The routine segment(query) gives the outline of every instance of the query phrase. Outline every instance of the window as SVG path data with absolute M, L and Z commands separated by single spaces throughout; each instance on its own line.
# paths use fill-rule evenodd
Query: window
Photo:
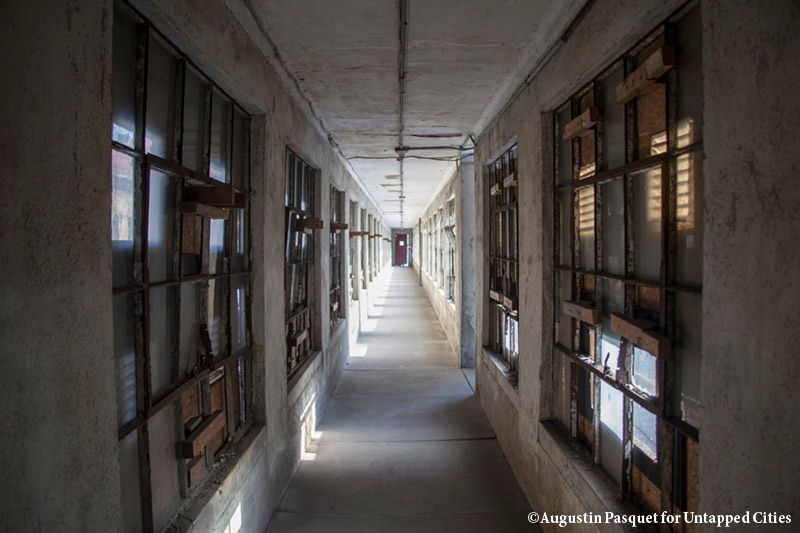
M 331 210 L 330 247 L 330 299 L 330 320 L 331 331 L 345 316 L 345 303 L 343 290 L 344 268 L 344 230 L 348 228 L 344 222 L 344 207 L 345 197 L 344 193 L 331 186 L 331 196 L 330 200 Z
M 119 452 L 124 527 L 126 531 L 161 530 L 172 521 L 181 505 L 194 495 L 251 424 L 252 370 L 250 313 L 249 178 L 249 119 L 242 109 L 211 82 L 155 30 L 125 6 L 116 3 L 113 24 L 112 140 L 112 212 L 111 216 L 114 352 L 117 388 Z
M 361 231 L 361 281 L 362 287 L 365 291 L 367 289 L 368 269 L 368 243 L 369 239 L 368 236 L 369 232 L 368 230 L 366 209 L 361 208 L 361 221 L 360 225 Z
M 445 292 L 448 302 L 454 303 L 455 299 L 455 278 L 456 274 L 455 265 L 456 237 L 455 197 L 451 197 L 446 204 L 446 223 L 444 228 L 447 241 L 447 251 Z
M 604 72 L 555 112 L 555 284 L 554 416 L 566 432 L 593 454 L 594 461 L 618 481 L 622 496 L 652 511 L 697 510 L 697 431 L 693 425 L 698 403 L 701 317 L 700 300 L 702 273 L 701 153 L 702 89 L 699 9 L 695 7 L 679 20 L 664 25 Z
M 349 275 L 350 301 L 358 300 L 358 296 L 359 288 L 357 274 L 357 242 L 351 242 L 349 249 Z M 356 236 L 355 231 L 359 230 L 358 217 L 359 210 L 356 202 L 350 201 L 350 238 Z
M 287 147 L 285 160 L 286 164 L 286 184 L 285 195 L 286 219 L 285 297 L 287 352 L 287 373 L 291 377 L 311 353 L 313 346 L 314 315 L 313 310 L 314 250 L 314 230 L 322 229 L 322 220 L 314 217 L 316 207 L 315 202 L 316 171 Z
M 444 216 L 444 205 L 438 209 L 437 241 L 437 263 L 438 267 L 436 273 L 436 279 L 440 288 L 444 288 L 445 274 L 445 262 L 444 258 L 445 250 L 447 246 L 445 236 L 445 232 L 444 227 L 446 223 Z
M 488 348 L 497 354 L 501 355 L 506 364 L 510 379 L 516 384 L 517 363 L 519 351 L 518 342 L 518 253 L 517 224 L 517 177 L 516 173 L 517 149 L 516 145 L 509 149 L 488 166 L 489 186 L 489 265 L 490 269 L 489 292 L 490 327 Z

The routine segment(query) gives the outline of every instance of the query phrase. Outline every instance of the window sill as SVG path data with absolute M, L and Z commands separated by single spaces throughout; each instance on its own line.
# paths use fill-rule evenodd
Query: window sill
M 310 354 L 306 360 L 290 379 L 287 387 L 288 395 L 288 402 L 290 406 L 298 399 L 301 393 L 306 387 L 314 375 L 320 369 L 322 361 L 321 351 L 316 350 Z
M 620 500 L 619 488 L 613 479 L 598 466 L 593 465 L 591 457 L 587 451 L 570 441 L 553 421 L 541 421 L 539 425 L 538 440 L 544 451 L 573 493 L 585 507 L 587 512 L 603 514 L 607 512 L 618 514 L 641 514 L 642 510 Z M 603 531 L 630 531 L 620 525 L 606 524 Z
M 187 531 L 201 518 L 204 513 L 208 513 L 211 520 L 216 520 L 228 508 L 230 501 L 246 482 L 248 476 L 256 470 L 257 463 L 264 455 L 258 451 L 266 448 L 266 425 L 252 425 L 238 442 L 232 444 L 220 453 L 220 463 L 217 467 L 181 507 L 175 521 L 180 531 Z M 205 519 L 200 522 L 205 523 Z
M 518 387 L 514 383 L 514 376 L 509 372 L 503 359 L 498 355 L 484 347 L 482 350 L 483 357 L 482 358 L 483 362 L 486 367 L 488 372 L 500 386 L 500 387 L 517 410 L 520 411 L 520 403 Z

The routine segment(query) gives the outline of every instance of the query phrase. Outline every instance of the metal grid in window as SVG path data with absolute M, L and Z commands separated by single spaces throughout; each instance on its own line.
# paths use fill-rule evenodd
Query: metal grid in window
M 622 496 L 654 511 L 696 510 L 697 431 L 685 406 L 700 396 L 691 374 L 699 372 L 700 300 L 702 273 L 701 148 L 701 27 L 698 7 L 689 8 L 643 41 L 555 112 L 555 285 L 554 415 L 567 432 L 592 452 L 594 461 L 620 483 Z
M 330 278 L 329 302 L 330 308 L 330 323 L 331 331 L 345 316 L 345 303 L 343 287 L 344 283 L 344 231 L 348 226 L 344 221 L 345 193 L 331 186 L 330 197 L 331 222 L 330 235 L 330 250 L 329 254 L 330 268 L 329 272 Z
M 515 385 L 519 352 L 518 313 L 518 237 L 517 233 L 518 221 L 517 198 L 517 148 L 515 144 L 488 166 L 489 186 L 489 289 L 488 294 L 490 315 L 489 350 L 501 355 L 507 366 L 510 378 Z
M 111 221 L 114 342 L 124 529 L 148 531 L 163 529 L 172 519 L 185 498 L 192 496 L 219 463 L 218 458 L 250 428 L 252 391 L 249 204 L 249 118 L 238 105 L 210 81 L 164 37 L 127 5 L 114 5 L 112 99 L 112 206 Z
M 350 300 L 354 301 L 359 299 L 359 288 L 357 272 L 358 262 L 358 245 L 357 241 L 351 241 L 349 247 L 349 282 Z M 357 202 L 350 201 L 350 221 L 349 225 L 350 233 L 350 238 L 353 238 L 356 233 L 360 228 L 358 218 L 359 210 Z
M 285 301 L 287 354 L 287 374 L 291 377 L 309 356 L 313 346 L 313 314 L 312 290 L 315 256 L 314 252 L 315 238 L 314 231 L 322 228 L 322 221 L 315 217 L 315 200 L 316 170 L 287 148 L 285 158 L 286 169 L 285 200 L 286 217 L 285 260 Z
M 456 241 L 456 228 L 455 197 L 451 197 L 446 203 L 445 212 L 445 223 L 444 230 L 447 242 L 447 258 L 445 270 L 446 271 L 445 288 L 445 292 L 448 302 L 454 303 L 455 299 L 455 282 L 456 274 L 455 263 Z

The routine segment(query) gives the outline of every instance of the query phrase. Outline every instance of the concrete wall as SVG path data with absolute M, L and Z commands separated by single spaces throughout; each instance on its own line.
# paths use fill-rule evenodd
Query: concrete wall
M 2 219 L 0 333 L 3 346 L 0 403 L 8 421 L 0 439 L 0 466 L 6 475 L 0 494 L 0 531 L 105 531 L 121 529 L 112 338 L 110 220 L 111 181 L 110 176 L 112 2 L 29 2 L 2 7 L 3 70 L 2 89 Z M 242 441 L 239 461 L 216 480 L 220 484 L 183 507 L 178 522 L 181 527 L 210 532 L 223 529 L 235 512 L 241 514 L 244 531 L 263 531 L 300 457 L 301 426 L 310 412 L 318 418 L 336 384 L 348 352 L 349 328 L 344 322 L 333 333 L 328 326 L 328 240 L 323 232 L 317 238 L 317 282 L 314 290 L 319 322 L 318 354 L 287 384 L 284 342 L 283 203 L 285 149 L 287 145 L 320 171 L 318 216 L 329 220 L 329 184 L 334 184 L 354 200 L 381 220 L 379 210 L 353 177 L 307 108 L 275 65 L 272 51 L 243 1 L 134 0 L 133 5 L 252 114 L 252 214 L 254 393 L 256 425 Z M 374 299 L 374 283 L 361 292 L 365 302 Z
M 0 11 L 0 65 L 4 74 L 0 78 L 0 151 L 3 155 L 0 176 L 0 358 L 0 409 L 4 415 L 4 426 L 0 434 L 0 470 L 4 473 L 0 493 L 0 531 L 107 531 L 107 525 L 120 523 L 112 330 L 110 221 L 111 1 L 31 2 L 4 4 Z
M 439 284 L 436 280 L 436 274 L 431 270 L 422 269 L 419 260 L 419 252 L 415 250 L 412 254 L 414 261 L 414 267 L 420 274 L 421 283 L 436 314 L 440 321 L 449 342 L 458 360 L 461 349 L 461 317 L 458 311 L 461 307 L 460 282 L 461 277 L 460 260 L 460 247 L 456 245 L 456 255 L 455 259 L 456 277 L 454 303 L 448 302 L 444 284 Z M 447 200 L 455 195 L 456 207 L 456 224 L 457 232 L 460 225 L 460 214 L 458 209 L 460 193 L 460 182 L 457 168 L 440 188 L 423 213 L 421 217 L 423 221 L 433 217 L 441 207 L 446 206 Z M 414 242 L 421 242 L 423 246 L 427 246 L 425 234 L 420 241 L 417 230 L 413 236 Z M 447 247 L 442 252 L 443 261 L 447 261 Z M 427 261 L 433 258 L 427 258 L 425 264 L 432 265 Z
M 798 514 L 800 505 L 793 482 L 800 476 L 800 459 L 794 450 L 800 431 L 796 412 L 800 366 L 790 344 L 800 329 L 800 249 L 795 245 L 800 228 L 796 141 L 800 108 L 794 93 L 799 74 L 800 40 L 794 27 L 800 18 L 796 2 L 702 2 L 704 81 L 705 207 L 703 317 L 702 406 L 700 410 L 700 511 L 719 513 L 764 510 Z M 488 354 L 480 353 L 477 373 L 478 393 L 502 447 L 535 510 L 570 513 L 615 509 L 614 488 L 603 475 L 589 475 L 559 434 L 541 421 L 549 418 L 553 302 L 551 145 L 550 111 L 664 19 L 681 2 L 597 1 L 570 37 L 479 138 L 475 168 L 482 169 L 515 140 L 519 145 L 520 201 L 520 353 L 518 390 L 511 386 Z M 482 343 L 488 338 L 484 308 L 488 271 L 485 261 L 478 260 L 478 320 Z M 476 248 L 484 251 L 486 219 L 477 223 Z M 484 196 L 477 194 L 477 212 L 485 215 Z M 479 186 L 485 187 L 486 176 L 479 169 Z
M 702 380 L 704 412 L 702 416 L 700 478 L 701 507 L 709 512 L 734 512 L 746 509 L 768 510 L 800 516 L 797 481 L 800 477 L 800 456 L 797 452 L 800 430 L 797 408 L 800 403 L 800 362 L 793 350 L 800 328 L 800 228 L 798 174 L 800 159 L 796 140 L 800 134 L 800 102 L 796 95 L 800 74 L 799 3 L 790 0 L 756 3 L 736 0 L 704 3 L 704 126 L 706 211 L 703 310 L 703 357 Z

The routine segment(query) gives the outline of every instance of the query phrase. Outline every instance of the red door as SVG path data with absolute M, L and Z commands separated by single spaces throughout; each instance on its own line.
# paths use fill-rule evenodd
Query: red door
M 399 233 L 395 235 L 395 265 L 400 266 L 405 266 L 407 262 L 407 234 Z

